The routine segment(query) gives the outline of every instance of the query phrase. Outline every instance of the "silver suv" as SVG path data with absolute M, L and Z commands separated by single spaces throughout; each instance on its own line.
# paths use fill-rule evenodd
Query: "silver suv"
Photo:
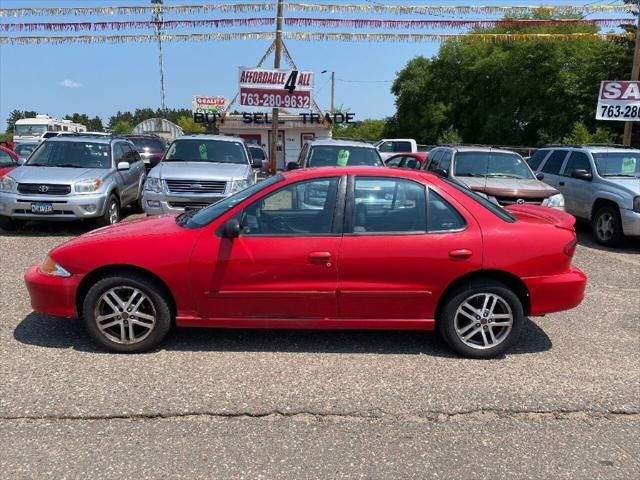
M 148 215 L 153 215 L 182 212 L 187 208 L 198 208 L 207 206 L 248 187 L 256 183 L 256 173 L 254 169 L 262 168 L 262 161 L 258 159 L 251 161 L 244 140 L 234 137 L 215 135 L 191 135 L 176 138 L 170 146 L 162 161 L 150 171 L 144 188 L 143 201 L 144 209 Z
M 42 142 L 30 156 L 27 162 L 2 178 L 0 182 L 0 228 L 12 229 L 17 222 L 28 220 L 67 220 L 96 219 L 100 226 L 117 223 L 120 218 L 120 208 L 130 204 L 139 204 L 145 177 L 144 164 L 132 143 L 124 139 L 110 136 L 71 135 L 55 137 Z
M 579 218 L 590 221 L 597 241 L 603 245 L 616 246 L 621 242 L 624 236 L 640 237 L 640 150 L 619 146 L 581 145 L 574 146 L 560 145 L 541 148 L 529 159 L 529 164 L 533 170 L 544 174 L 545 181 L 562 192 L 565 198 L 565 207 L 568 212 Z

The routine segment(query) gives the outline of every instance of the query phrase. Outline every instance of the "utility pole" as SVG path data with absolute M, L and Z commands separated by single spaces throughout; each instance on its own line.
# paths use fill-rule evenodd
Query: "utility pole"
M 334 113 L 334 109 L 335 89 L 335 73 L 336 72 L 332 71 L 331 76 L 331 92 L 330 107 L 330 111 L 332 115 Z
M 637 10 L 638 17 L 636 34 L 636 38 L 633 62 L 631 81 L 638 81 L 640 72 L 640 4 L 636 4 L 638 11 Z M 632 137 L 632 130 L 633 122 L 630 121 L 626 121 L 624 130 L 623 143 L 626 146 L 630 146 Z
M 165 97 L 164 72 L 162 42 L 163 11 L 159 8 L 153 15 L 153 21 L 157 23 L 155 25 L 159 54 L 160 81 L 161 93 L 161 107 L 164 112 L 166 110 Z M 162 6 L 164 0 L 151 0 L 151 4 Z
M 274 107 L 272 111 L 272 127 L 271 138 L 270 161 L 270 174 L 276 174 L 277 170 L 278 146 L 279 116 L 279 111 L 277 107 Z M 276 33 L 274 57 L 274 69 L 280 69 L 282 47 L 282 35 L 283 13 L 283 6 L 284 0 L 278 0 L 276 26 Z

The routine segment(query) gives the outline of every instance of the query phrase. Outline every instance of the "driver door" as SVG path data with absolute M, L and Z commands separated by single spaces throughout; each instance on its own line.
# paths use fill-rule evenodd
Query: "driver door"
M 220 244 L 210 252 L 211 274 L 199 307 L 200 315 L 207 318 L 239 318 L 320 319 L 337 317 L 337 259 L 342 239 L 342 211 L 344 207 L 344 195 L 338 195 L 339 187 L 345 182 L 339 177 L 325 177 L 283 186 L 252 203 L 240 213 L 241 232 L 239 237 L 215 239 Z

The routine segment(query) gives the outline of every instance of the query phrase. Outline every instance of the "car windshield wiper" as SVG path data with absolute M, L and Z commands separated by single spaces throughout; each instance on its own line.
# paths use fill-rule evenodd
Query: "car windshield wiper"
M 81 165 L 70 163 L 66 163 L 64 164 L 58 164 L 54 165 L 55 167 L 70 168 L 85 168 Z
M 172 161 L 179 162 L 184 162 L 189 161 L 179 158 L 166 158 L 162 161 L 167 162 L 174 162 Z
M 456 176 L 461 177 L 485 177 L 488 175 L 476 173 L 456 173 Z
M 639 178 L 639 176 L 637 175 L 630 174 L 616 173 L 612 173 L 610 174 L 605 174 L 602 176 L 607 177 L 620 177 L 635 178 Z
M 523 177 L 517 175 L 501 173 L 492 173 L 485 175 L 488 177 L 500 177 L 509 178 L 522 179 Z

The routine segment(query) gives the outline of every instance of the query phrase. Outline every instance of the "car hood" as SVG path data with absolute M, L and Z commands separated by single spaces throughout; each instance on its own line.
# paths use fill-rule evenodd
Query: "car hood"
M 471 190 L 483 192 L 488 195 L 502 197 L 537 198 L 546 198 L 558 193 L 558 190 L 536 179 L 489 178 L 479 177 L 455 177 L 460 181 L 466 184 Z
M 630 178 L 620 177 L 618 178 L 614 177 L 604 177 L 605 180 L 611 184 L 624 188 L 635 194 L 640 194 L 640 178 Z
M 243 179 L 248 177 L 252 168 L 247 164 L 216 163 L 208 162 L 167 162 L 163 161 L 153 168 L 149 176 L 154 176 L 166 179 L 179 179 L 190 180 L 194 179 L 203 180 L 220 180 L 227 181 L 231 179 Z
M 11 173 L 11 177 L 20 183 L 66 184 L 67 184 L 90 178 L 105 178 L 110 171 L 109 169 L 76 168 L 56 167 L 39 167 L 23 165 L 17 168 Z

